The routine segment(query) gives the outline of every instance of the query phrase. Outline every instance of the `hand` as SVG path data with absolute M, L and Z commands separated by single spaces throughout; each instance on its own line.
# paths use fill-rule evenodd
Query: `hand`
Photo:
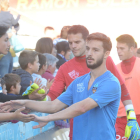
M 38 124 L 38 125 L 31 127 L 34 129 L 44 127 L 46 125 L 48 125 L 46 124 L 50 121 L 47 121 L 47 116 L 39 117 L 35 115 L 34 118 L 35 116 L 34 121 L 39 123 Z
M 48 79 L 46 87 L 48 88 L 46 89 L 50 89 L 50 88 L 54 81 L 54 80 L 53 78 L 50 82 L 50 79 Z
M 29 122 L 34 120 L 35 116 L 32 114 L 30 114 L 26 115 L 21 112 L 22 111 L 26 110 L 25 109 L 25 107 L 23 107 L 19 109 L 14 112 L 14 117 L 12 117 L 16 120 L 24 122 Z
M 27 108 L 26 107 L 24 111 L 21 112 L 27 114 L 31 112 L 32 110 Z
M 49 89 L 54 81 L 54 79 L 51 80 L 51 82 L 49 78 L 46 85 L 47 86 L 43 86 L 42 89 L 44 89 L 46 94 L 48 94 L 49 90 Z
M 4 104 L 0 104 L 0 107 L 2 111 L 4 111 L 9 112 L 20 108 L 24 106 L 25 102 L 25 100 L 11 100 L 11 101 L 3 103 Z
M 38 90 L 40 90 L 40 88 L 38 88 L 38 89 L 32 92 L 32 94 L 28 95 L 29 99 L 34 100 L 42 100 L 46 97 L 47 93 L 43 94 L 38 94 Z
M 40 87 L 38 88 L 42 88 L 42 86 L 41 82 L 42 82 L 40 78 L 36 78 L 34 82 L 35 83 Z
M 129 138 L 127 139 L 130 140 L 136 140 L 140 139 L 140 129 L 138 124 L 136 120 L 130 120 L 132 121 L 128 121 L 128 122 L 125 129 L 125 137 Z

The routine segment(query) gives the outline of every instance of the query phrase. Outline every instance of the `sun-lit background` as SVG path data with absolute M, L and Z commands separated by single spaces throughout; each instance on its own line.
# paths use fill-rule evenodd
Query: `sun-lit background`
M 119 61 L 116 50 L 116 37 L 122 34 L 128 34 L 132 35 L 135 39 L 139 48 L 140 41 L 139 36 L 140 38 L 140 21 L 139 17 L 140 13 L 140 0 L 10 0 L 10 12 L 11 10 L 16 17 L 17 13 L 21 14 L 21 18 L 19 22 L 20 24 L 20 29 L 18 33 L 21 41 L 24 45 L 25 48 L 35 48 L 36 41 L 41 37 L 43 37 L 44 30 L 43 30 L 45 26 L 53 26 L 56 32 L 56 35 L 60 34 L 61 28 L 66 25 L 73 25 L 78 24 L 85 25 L 89 29 L 90 33 L 97 32 L 101 32 L 107 34 L 111 39 L 113 44 L 113 48 L 111 52 L 111 55 L 116 65 Z

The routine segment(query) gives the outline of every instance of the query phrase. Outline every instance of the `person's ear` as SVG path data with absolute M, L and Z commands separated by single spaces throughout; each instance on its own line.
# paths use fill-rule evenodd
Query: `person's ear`
M 31 69 L 32 68 L 32 64 L 30 63 L 28 63 L 28 68 Z
M 104 58 L 107 59 L 107 58 L 110 54 L 110 51 L 106 51 L 104 55 Z
M 51 65 L 48 65 L 47 69 L 50 70 L 51 69 Z
M 14 86 L 11 86 L 10 91 L 12 91 L 16 88 Z
M 62 50 L 61 53 L 64 57 L 65 53 L 64 50 L 63 52 Z
M 43 65 L 41 69 L 46 70 L 46 65 Z M 48 67 L 47 66 L 47 68 L 48 68 Z
M 133 46 L 131 47 L 130 48 L 130 52 L 133 53 L 135 49 Z

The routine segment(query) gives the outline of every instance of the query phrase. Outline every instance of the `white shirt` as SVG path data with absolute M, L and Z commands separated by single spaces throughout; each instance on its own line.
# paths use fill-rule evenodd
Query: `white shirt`
M 32 76 L 34 82 L 36 78 L 41 79 L 41 82 L 42 86 L 46 86 L 47 82 L 47 80 L 46 79 L 41 77 L 41 75 L 33 73 Z

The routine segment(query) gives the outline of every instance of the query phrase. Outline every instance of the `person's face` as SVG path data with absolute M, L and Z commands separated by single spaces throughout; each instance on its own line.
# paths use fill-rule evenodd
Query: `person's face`
M 3 35 L 0 39 L 0 54 L 4 54 L 5 55 L 9 52 L 10 46 L 10 44 L 9 39 L 7 34 Z
M 4 84 L 2 88 L 2 92 L 7 95 L 6 85 Z
M 77 57 L 85 55 L 86 46 L 86 42 L 83 38 L 81 33 L 76 33 L 78 34 L 68 34 L 68 38 L 69 46 L 75 57 Z
M 65 55 L 65 59 L 68 60 L 70 59 L 71 51 L 72 50 L 68 50 Z
M 15 87 L 14 92 L 17 96 L 20 92 L 21 86 L 19 81 L 16 85 L 16 89 Z
M 53 65 L 49 65 L 49 71 L 53 74 L 55 71 L 56 67 L 56 63 Z
M 91 69 L 93 69 L 97 68 L 102 64 L 105 57 L 104 53 L 105 54 L 103 46 L 103 43 L 100 41 L 96 40 L 92 40 L 87 42 L 86 51 L 86 59 L 87 67 Z
M 37 73 L 39 69 L 39 67 L 40 65 L 38 56 L 36 56 L 34 63 L 32 65 L 32 71 L 33 73 Z
M 117 46 L 116 49 L 117 47 L 117 52 L 120 59 L 120 60 L 124 61 L 122 60 L 126 60 L 132 57 L 134 51 L 133 50 L 132 51 L 133 47 L 129 48 L 129 46 L 125 43 L 121 43 L 117 42 Z

